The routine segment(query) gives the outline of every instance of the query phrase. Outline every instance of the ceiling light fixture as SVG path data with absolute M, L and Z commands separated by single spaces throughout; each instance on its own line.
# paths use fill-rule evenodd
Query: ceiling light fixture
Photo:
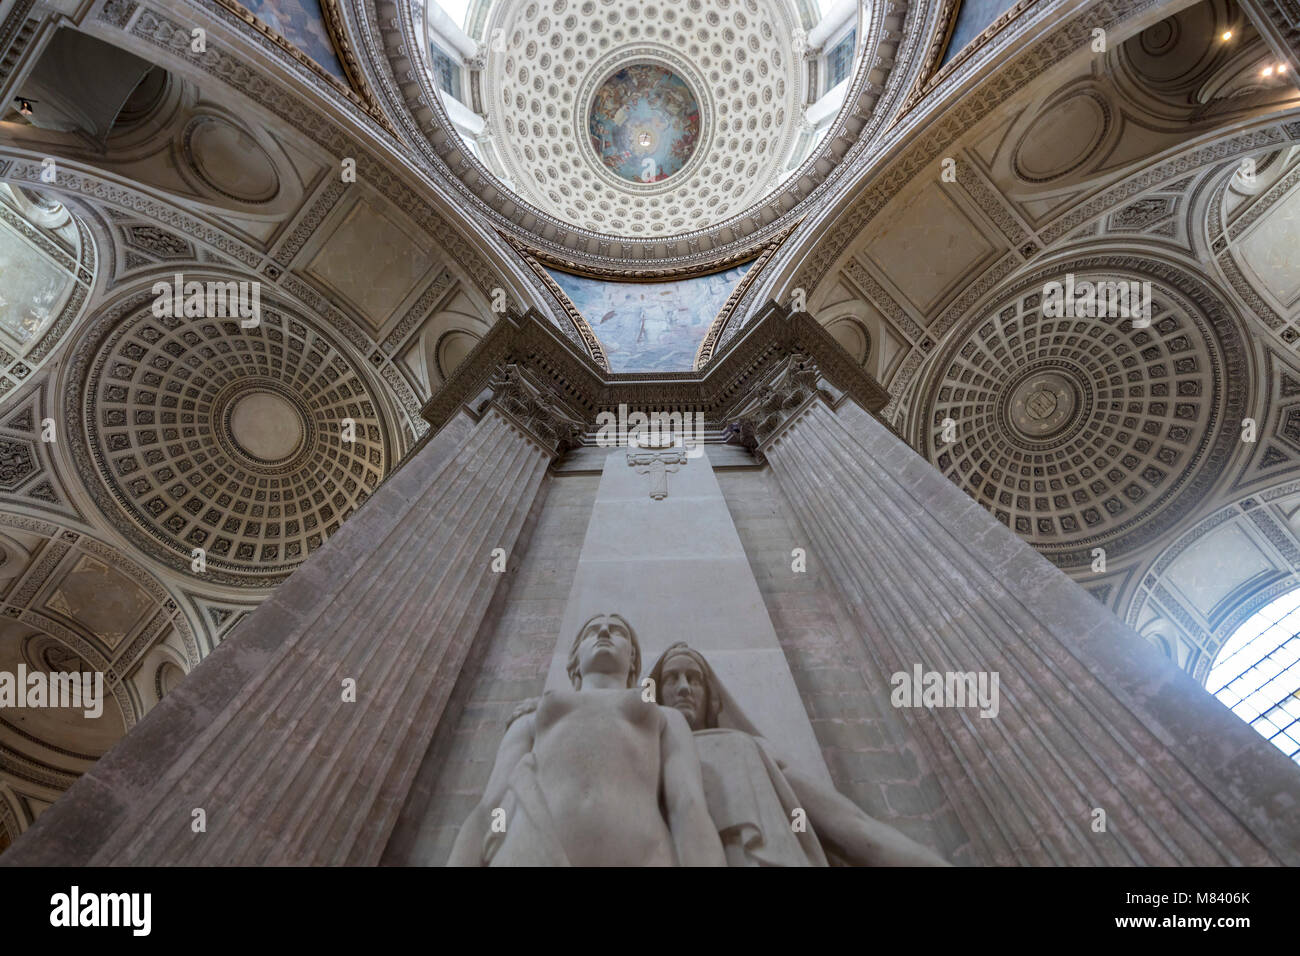
M 1221 38 L 1224 42 L 1231 40 L 1233 36 L 1232 30 L 1227 30 L 1222 33 Z
M 1273 72 L 1273 67 L 1269 66 L 1264 68 L 1261 72 L 1262 77 L 1268 77 L 1272 76 Z
M 19 96 L 15 101 L 18 105 L 18 111 L 21 116 L 31 116 L 33 112 L 32 106 L 33 102 Z

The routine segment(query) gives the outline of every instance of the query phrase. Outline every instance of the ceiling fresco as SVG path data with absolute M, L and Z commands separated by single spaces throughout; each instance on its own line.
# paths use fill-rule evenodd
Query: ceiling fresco
M 750 263 L 719 273 L 675 281 L 634 283 L 596 280 L 553 270 L 547 270 L 576 308 L 583 314 L 602 343 L 612 372 L 685 371 L 692 369 L 699 346 L 713 321 L 750 267 Z
M 260 19 L 326 70 L 346 84 L 348 80 L 339 61 L 326 27 L 318 0 L 245 0 L 244 6 Z
M 617 71 L 597 90 L 589 112 L 588 127 L 591 143 L 604 165 L 622 179 L 632 182 L 660 182 L 680 171 L 693 154 L 699 139 L 700 123 L 699 104 L 687 84 L 675 73 L 653 64 L 636 64 Z

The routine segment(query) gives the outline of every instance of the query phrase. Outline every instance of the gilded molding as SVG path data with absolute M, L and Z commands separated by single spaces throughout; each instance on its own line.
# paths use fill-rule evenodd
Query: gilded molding
M 709 362 L 717 348 L 724 332 L 731 323 L 732 318 L 737 312 L 737 307 L 764 267 L 785 240 L 798 225 L 797 220 L 772 240 L 759 254 L 756 262 L 736 286 L 711 324 L 698 349 L 693 365 L 694 369 L 699 370 Z
M 571 324 L 577 339 L 586 349 L 588 354 L 597 365 L 605 371 L 609 371 L 609 364 L 602 345 L 588 322 L 550 275 L 532 251 L 508 233 L 499 233 L 502 239 L 512 246 L 558 303 Z
M 397 132 L 382 109 L 362 71 L 343 26 L 342 14 L 337 0 L 321 0 L 320 4 L 324 17 L 326 28 L 341 65 L 352 86 L 346 85 L 235 0 L 214 0 L 217 4 L 254 29 L 281 50 L 306 67 L 335 90 L 345 96 L 392 135 L 397 137 Z
M 939 64 L 948 48 L 959 16 L 963 0 L 945 0 L 939 14 L 939 22 L 945 22 L 944 30 L 936 32 L 926 52 L 924 64 L 900 111 L 898 119 L 907 113 L 931 91 L 941 84 L 965 63 L 977 55 L 982 48 L 999 32 L 1034 4 L 1037 0 L 1021 0 L 998 17 L 950 61 L 940 68 Z

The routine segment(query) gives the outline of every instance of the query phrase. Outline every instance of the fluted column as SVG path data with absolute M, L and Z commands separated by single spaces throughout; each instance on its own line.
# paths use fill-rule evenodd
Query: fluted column
M 766 458 L 818 556 L 845 599 L 882 681 L 919 663 L 925 671 L 998 672 L 1001 710 L 995 718 L 981 718 L 975 709 L 905 709 L 903 715 L 930 758 L 983 864 L 1248 864 L 1300 862 L 1300 770 L 866 412 L 823 388 L 811 359 L 797 357 L 736 416 L 759 455 Z M 1095 809 L 1105 811 L 1106 831 L 1094 830 Z
M 509 369 L 477 421 L 463 411 L 383 484 L 360 511 L 137 727 L 59 800 L 3 857 L 3 864 L 376 864 L 502 574 L 492 571 L 494 548 L 510 554 L 559 442 L 577 428 Z M 206 814 L 206 832 L 193 832 L 195 809 Z M 343 699 L 346 679 L 355 680 L 355 702 Z

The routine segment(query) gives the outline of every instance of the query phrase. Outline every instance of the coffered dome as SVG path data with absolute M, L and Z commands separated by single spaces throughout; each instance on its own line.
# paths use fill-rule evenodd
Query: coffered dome
M 783 0 L 655 0 L 645 3 L 616 0 L 532 0 L 526 3 L 495 4 L 489 18 L 485 105 L 491 137 L 511 184 L 525 199 L 565 222 L 597 232 L 627 236 L 668 235 L 706 227 L 746 209 L 779 183 L 794 145 L 803 103 L 803 78 L 794 42 L 798 20 Z
M 380 483 L 394 455 L 374 394 L 356 365 L 324 332 L 275 308 L 264 307 L 258 327 L 243 329 L 237 320 L 158 318 L 145 306 L 107 330 L 95 352 L 81 351 L 73 373 L 79 394 L 69 394 L 68 414 L 76 421 L 73 446 L 93 493 L 105 501 L 104 511 L 120 529 L 158 559 L 190 571 L 195 547 L 204 549 L 206 568 L 199 577 L 246 586 L 263 587 L 290 572 L 325 541 Z
M 1092 548 L 1130 535 L 1153 536 L 1206 491 L 1236 445 L 1245 405 L 1243 348 L 1234 327 L 1222 312 L 1207 313 L 1174 288 L 1152 283 L 1151 327 L 1134 330 L 1130 319 L 1046 316 L 1043 304 L 1043 280 L 1061 280 L 1065 276 L 1045 273 L 1008 302 L 985 313 L 939 355 L 927 385 L 916 443 L 937 467 L 1021 536 L 1063 565 L 1088 564 Z M 1078 282 L 1115 280 L 1115 273 L 1079 270 Z

